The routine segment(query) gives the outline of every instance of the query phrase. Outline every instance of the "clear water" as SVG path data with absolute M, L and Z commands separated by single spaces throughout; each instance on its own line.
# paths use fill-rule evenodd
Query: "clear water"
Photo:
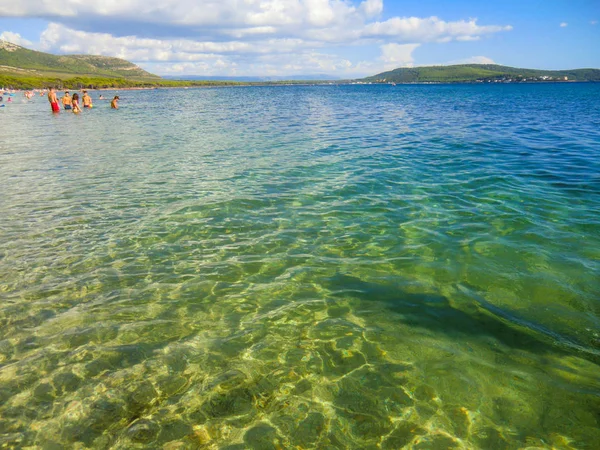
M 54 117 L 42 97 L 26 105 L 20 99 L 0 110 L 0 299 L 0 444 L 8 448 L 308 449 L 597 448 L 600 441 L 600 84 L 549 85 L 260 87 L 121 92 L 121 110 L 111 111 L 105 101 L 78 116 L 64 112 Z

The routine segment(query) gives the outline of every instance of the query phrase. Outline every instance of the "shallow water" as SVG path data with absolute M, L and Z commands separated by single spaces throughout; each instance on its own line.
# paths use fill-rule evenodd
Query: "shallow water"
M 527 85 L 257 87 L 121 92 L 121 109 L 112 112 L 101 100 L 91 112 L 51 114 L 44 98 L 0 109 L 0 186 L 0 444 L 6 447 L 60 448 L 363 449 L 530 448 L 593 449 L 600 443 L 600 84 L 549 84 Z

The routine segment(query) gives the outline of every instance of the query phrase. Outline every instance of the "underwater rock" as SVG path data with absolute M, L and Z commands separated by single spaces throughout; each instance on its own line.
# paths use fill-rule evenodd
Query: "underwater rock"
M 56 397 L 56 393 L 54 387 L 48 383 L 41 383 L 33 390 L 33 398 L 35 402 L 44 403 L 53 402 Z
M 98 432 L 103 432 L 115 423 L 120 421 L 126 415 L 122 405 L 116 402 L 104 399 L 101 399 L 94 402 L 90 407 L 89 414 L 85 421 L 88 427 L 92 430 Z
M 71 372 L 64 372 L 56 375 L 53 379 L 53 383 L 58 393 L 60 394 L 77 390 L 81 383 L 82 379 L 76 375 Z
M 155 423 L 151 421 L 147 420 L 140 420 L 131 425 L 128 429 L 126 434 L 132 441 L 140 443 L 148 443 L 154 441 L 160 430 L 160 427 Z
M 239 388 L 225 393 L 219 393 L 212 396 L 201 408 L 207 417 L 216 418 L 246 414 L 252 409 L 253 401 L 252 395 L 248 389 L 243 388 Z
M 171 375 L 162 377 L 157 380 L 157 386 L 160 390 L 163 396 L 169 397 L 180 393 L 184 390 L 188 383 L 188 381 L 185 377 L 178 375 Z
M 292 391 L 293 396 L 294 395 L 301 395 L 308 391 L 312 389 L 312 385 L 310 381 L 307 379 L 302 379 L 295 387 Z
M 390 435 L 386 437 L 382 444 L 381 448 L 388 450 L 394 450 L 402 448 L 411 442 L 415 437 L 426 434 L 426 430 L 425 430 L 416 424 L 411 422 L 401 422 Z
M 99 358 L 92 361 L 85 365 L 84 372 L 86 378 L 91 378 L 101 374 L 102 373 L 113 369 L 112 363 L 107 359 Z
M 339 306 L 332 303 L 327 305 L 327 312 L 329 317 L 333 319 L 337 318 L 341 318 L 345 316 L 351 312 L 351 311 L 350 307 L 346 306 Z
M 165 443 L 176 440 L 184 438 L 184 437 L 193 433 L 193 429 L 191 425 L 187 423 L 180 420 L 169 420 L 161 424 L 161 430 L 158 439 L 161 442 Z
M 158 393 L 150 382 L 146 381 L 141 384 L 142 385 L 137 386 L 135 390 L 128 395 L 127 402 L 128 408 L 131 413 L 135 415 L 138 415 L 151 406 L 154 401 L 158 396 Z
M 298 426 L 293 437 L 298 446 L 305 448 L 313 446 L 319 439 L 324 431 L 326 420 L 322 413 L 310 413 Z
M 342 414 L 347 420 L 353 435 L 359 438 L 369 440 L 378 438 L 389 433 L 392 428 L 392 424 L 388 417 L 382 416 L 374 416 L 366 414 L 354 413 L 356 414 Z
M 253 450 L 277 450 L 282 448 L 281 441 L 275 429 L 269 425 L 265 424 L 259 424 L 247 431 L 244 436 L 244 441 L 248 447 Z

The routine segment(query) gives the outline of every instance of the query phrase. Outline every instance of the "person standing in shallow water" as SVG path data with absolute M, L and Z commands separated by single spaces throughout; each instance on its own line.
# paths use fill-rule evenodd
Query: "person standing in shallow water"
M 83 107 L 86 108 L 92 108 L 92 99 L 90 95 L 88 94 L 86 90 L 84 90 L 83 93 L 82 97 Z
M 118 104 L 119 96 L 115 96 L 111 102 L 111 109 L 118 109 Z
M 50 89 L 47 96 L 49 102 L 52 110 L 52 112 L 56 113 L 60 111 L 60 108 L 56 93 L 54 88 L 50 88 Z
M 72 107 L 73 113 L 80 113 L 81 111 L 79 104 L 79 96 L 76 92 L 73 96 L 72 101 Z
M 63 109 L 67 110 L 71 110 L 72 108 L 72 99 L 70 96 L 69 91 L 65 91 L 65 95 L 62 97 L 61 101 L 63 105 Z

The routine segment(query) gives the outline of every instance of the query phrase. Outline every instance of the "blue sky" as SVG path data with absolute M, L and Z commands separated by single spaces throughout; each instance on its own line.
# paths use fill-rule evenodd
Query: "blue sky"
M 327 74 L 342 77 L 369 75 L 396 67 L 462 63 L 495 63 L 519 67 L 558 69 L 587 67 L 600 68 L 600 0 L 501 0 L 497 1 L 449 0 L 356 0 L 96 0 L 54 0 L 50 3 L 39 0 L 0 0 L 0 38 L 28 47 L 59 54 L 86 53 L 122 57 L 160 75 L 266 75 Z

